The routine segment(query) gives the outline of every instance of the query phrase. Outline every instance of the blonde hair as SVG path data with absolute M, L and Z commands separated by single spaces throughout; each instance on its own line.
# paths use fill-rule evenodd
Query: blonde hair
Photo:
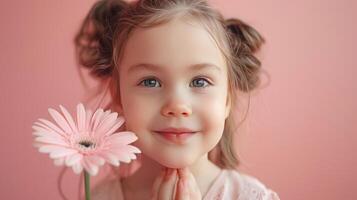
M 95 3 L 84 20 L 75 38 L 76 51 L 80 65 L 89 69 L 92 76 L 96 77 L 102 80 L 110 79 L 110 87 L 112 102 L 106 107 L 109 108 L 118 103 L 120 98 L 119 83 L 119 72 L 118 67 L 122 57 L 125 45 L 134 29 L 138 27 L 145 28 L 149 28 L 163 24 L 176 17 L 188 17 L 195 20 L 203 25 L 211 35 L 222 52 L 226 60 L 228 69 L 229 90 L 228 95 L 232 110 L 236 106 L 237 94 L 239 90 L 248 94 L 260 84 L 261 63 L 253 54 L 259 49 L 264 40 L 262 36 L 253 28 L 241 20 L 233 18 L 226 19 L 217 11 L 208 5 L 205 0 L 140 0 L 131 2 L 127 2 L 120 0 L 102 0 Z M 223 136 L 215 149 L 209 152 L 209 159 L 221 168 L 232 169 L 237 168 L 239 161 L 234 147 L 233 138 L 236 128 L 234 112 L 230 113 L 226 120 Z

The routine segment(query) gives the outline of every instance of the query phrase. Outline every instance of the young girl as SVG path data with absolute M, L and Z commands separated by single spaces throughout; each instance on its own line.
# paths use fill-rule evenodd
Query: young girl
M 164 200 L 174 199 L 178 200 L 251 199 L 279 199 L 277 194 L 255 178 L 237 171 L 238 159 L 233 145 L 235 130 L 234 110 L 240 92 L 248 93 L 259 85 L 260 61 L 252 54 L 257 51 L 264 40 L 256 30 L 238 19 L 224 19 L 221 14 L 212 8 L 203 0 L 143 0 L 127 2 L 120 0 L 106 0 L 98 2 L 92 7 L 75 39 L 80 65 L 90 68 L 92 75 L 107 81 L 112 100 L 109 107 L 124 116 L 126 120 L 124 128 L 137 134 L 138 140 L 133 144 L 141 149 L 142 153 L 135 162 L 125 166 L 129 174 L 120 169 L 117 178 L 107 179 L 95 187 L 92 193 L 94 199 L 136 200 L 157 199 Z

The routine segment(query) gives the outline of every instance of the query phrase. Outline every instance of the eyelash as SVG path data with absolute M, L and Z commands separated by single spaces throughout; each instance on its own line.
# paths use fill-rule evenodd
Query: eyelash
M 139 81 L 141 82 L 137 85 L 145 87 L 149 87 L 151 86 L 146 86 L 144 85 L 145 81 L 153 81 L 151 80 L 157 81 L 155 82 L 159 84 L 159 87 L 161 87 L 161 85 L 159 81 L 154 77 L 150 77 L 152 78 L 147 78 L 141 81 Z M 199 88 L 203 88 L 213 85 L 210 81 L 203 77 L 198 77 L 194 79 L 193 80 L 190 84 L 190 87 L 192 82 L 193 84 L 193 81 L 197 80 L 201 80 L 205 81 L 206 85 L 201 87 L 197 87 Z M 156 85 L 155 83 L 155 85 L 154 88 Z

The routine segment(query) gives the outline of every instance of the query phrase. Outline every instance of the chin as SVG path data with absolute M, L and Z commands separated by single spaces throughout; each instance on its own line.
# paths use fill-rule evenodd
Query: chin
M 190 166 L 194 163 L 191 159 L 187 157 L 185 158 L 178 158 L 171 157 L 169 158 L 156 158 L 156 161 L 161 165 L 170 168 L 182 168 Z

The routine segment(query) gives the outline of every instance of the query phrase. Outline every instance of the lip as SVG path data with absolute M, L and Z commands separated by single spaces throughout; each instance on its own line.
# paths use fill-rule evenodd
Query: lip
M 198 131 L 194 131 L 188 128 L 183 127 L 179 128 L 170 127 L 162 129 L 161 129 L 154 132 L 160 133 L 164 133 L 163 134 L 167 133 L 174 134 L 178 134 L 193 133 L 197 132 Z
M 173 143 L 179 144 L 183 144 L 184 143 L 190 138 L 198 132 L 199 131 L 193 131 L 192 129 L 186 128 L 176 128 L 170 127 L 168 128 L 161 129 L 153 132 L 157 133 L 161 138 L 162 138 Z

